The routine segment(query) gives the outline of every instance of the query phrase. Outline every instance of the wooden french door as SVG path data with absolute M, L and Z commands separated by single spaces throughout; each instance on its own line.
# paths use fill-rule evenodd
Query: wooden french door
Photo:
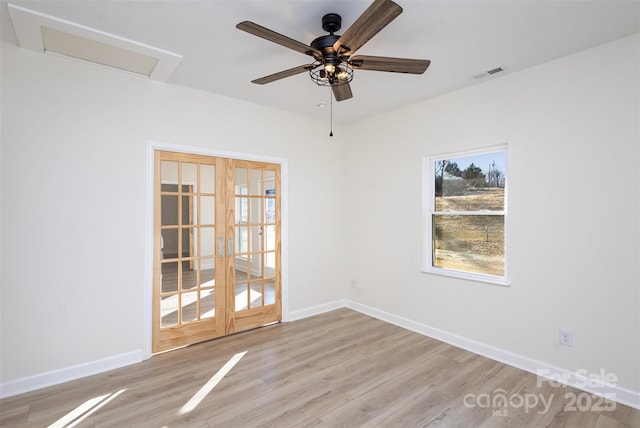
M 155 151 L 154 254 L 152 351 L 156 353 L 271 323 L 281 320 L 280 166 L 276 164 L 162 151 Z

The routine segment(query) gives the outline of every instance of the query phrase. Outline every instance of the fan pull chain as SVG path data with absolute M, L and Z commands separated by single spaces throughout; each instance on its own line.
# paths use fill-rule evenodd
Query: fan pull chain
M 333 117 L 333 98 L 332 89 L 330 86 L 330 132 L 329 136 L 332 137 L 333 137 L 332 127 Z

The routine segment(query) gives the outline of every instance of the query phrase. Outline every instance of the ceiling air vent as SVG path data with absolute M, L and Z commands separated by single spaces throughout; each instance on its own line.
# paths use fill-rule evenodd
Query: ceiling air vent
M 182 59 L 182 56 L 171 52 L 58 18 L 12 4 L 7 5 L 16 34 L 19 46 L 40 52 L 47 52 L 138 74 L 154 80 L 167 81 Z
M 123 70 L 143 75 L 149 77 L 158 63 L 158 58 L 151 56 L 135 52 L 108 44 L 56 30 L 44 26 L 41 27 L 44 50 L 46 52 L 53 52 L 58 54 Z
M 481 73 L 472 76 L 474 79 L 479 80 L 496 74 L 505 71 L 504 67 L 499 66 Z

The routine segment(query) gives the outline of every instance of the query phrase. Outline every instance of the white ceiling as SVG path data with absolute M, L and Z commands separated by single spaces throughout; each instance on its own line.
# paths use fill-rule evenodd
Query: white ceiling
M 333 104 L 335 122 L 348 122 L 484 81 L 471 77 L 501 65 L 506 71 L 489 78 L 498 78 L 509 73 L 636 33 L 640 31 L 640 1 L 505 1 L 466 1 L 394 0 L 404 8 L 403 13 L 359 50 L 357 54 L 430 59 L 432 64 L 423 76 L 356 70 L 351 87 L 355 98 Z M 305 73 L 264 85 L 252 84 L 250 80 L 311 62 L 310 57 L 235 29 L 235 25 L 244 20 L 249 20 L 309 45 L 315 37 L 326 34 L 321 27 L 321 16 L 332 11 L 343 17 L 342 33 L 368 6 L 372 0 L 225 1 L 219 0 L 181 1 L 51 0 L 47 1 L 10 1 L 16 5 L 182 55 L 182 60 L 168 82 L 322 119 L 328 118 L 328 110 L 316 107 L 321 102 L 329 104 L 329 88 L 316 86 Z M 2 0 L 1 39 L 17 45 L 16 36 L 8 13 L 6 0 Z

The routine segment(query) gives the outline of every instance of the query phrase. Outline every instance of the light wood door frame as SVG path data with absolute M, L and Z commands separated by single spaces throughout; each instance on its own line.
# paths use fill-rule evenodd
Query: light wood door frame
M 282 271 L 281 278 L 281 301 L 282 321 L 286 322 L 296 318 L 289 310 L 289 274 L 288 265 L 289 261 L 288 244 L 288 196 L 289 190 L 288 169 L 288 160 L 285 158 L 244 152 L 224 150 L 215 148 L 178 144 L 156 140 L 146 140 L 145 207 L 145 244 L 144 249 L 145 268 L 144 281 L 145 285 L 140 304 L 142 312 L 142 350 L 140 356 L 141 360 L 152 358 L 152 319 L 154 250 L 156 243 L 154 236 L 154 189 L 155 177 L 154 160 L 155 152 L 159 150 L 219 157 L 265 162 L 280 165 L 281 171 L 281 185 L 280 189 L 281 197 L 281 229 L 280 236 L 282 244 L 280 266 Z
M 152 352 L 156 353 L 271 323 L 282 320 L 281 212 L 281 166 L 277 164 L 155 150 L 154 156 L 154 240 L 152 310 Z M 235 213 L 238 199 L 245 199 L 245 204 L 255 205 L 260 219 L 247 222 L 245 235 L 251 227 L 269 228 L 275 232 L 274 247 L 268 249 L 261 232 L 259 245 L 246 250 L 249 261 L 254 256 L 264 263 L 268 253 L 273 264 L 272 275 L 266 279 L 262 268 L 263 275 L 255 279 L 249 270 L 246 274 L 246 284 L 235 284 L 236 255 L 241 253 L 235 236 L 240 227 Z M 201 167 L 205 165 L 215 166 L 215 196 L 205 192 L 202 196 L 215 199 L 215 221 L 201 219 L 202 205 L 199 201 L 195 223 L 182 218 L 183 197 L 189 198 L 189 219 L 191 219 L 193 198 L 201 199 L 200 186 L 195 192 L 192 185 L 183 195 L 183 166 L 195 166 L 197 183 L 201 178 Z M 190 268 L 197 264 L 193 288 L 184 288 L 185 261 L 181 251 L 176 260 L 163 258 L 160 246 L 165 231 L 170 232 L 177 229 L 178 247 L 183 248 L 184 227 L 189 228 L 190 241 L 194 232 L 198 237 L 195 258 L 191 250 L 187 258 Z M 202 316 L 201 303 L 203 297 L 201 277 L 202 260 L 213 260 L 215 276 L 214 296 L 215 316 Z M 259 176 L 261 181 L 257 193 L 245 198 L 236 193 L 236 170 L 244 171 L 247 176 Z M 169 197 L 177 196 L 179 209 L 177 226 L 161 224 L 160 213 L 164 194 Z M 178 186 L 177 195 L 162 191 L 161 164 L 176 167 Z M 215 230 L 212 253 L 204 254 L 200 234 L 204 227 Z M 175 300 L 176 320 L 164 325 L 166 319 L 161 314 L 164 303 Z M 187 294 L 196 296 L 196 317 L 184 320 Z M 238 307 L 236 293 L 239 286 L 246 286 L 247 307 Z M 274 179 L 273 195 L 267 195 L 262 182 L 267 174 Z M 167 282 L 170 275 L 164 271 L 171 264 L 175 264 L 177 269 L 174 291 L 173 281 Z M 264 297 L 267 282 L 273 286 L 274 301 L 267 302 Z M 269 212 L 274 216 L 272 220 L 267 220 L 267 204 L 272 207 Z M 253 293 L 263 297 L 254 301 Z M 252 266 L 248 260 L 247 270 Z

